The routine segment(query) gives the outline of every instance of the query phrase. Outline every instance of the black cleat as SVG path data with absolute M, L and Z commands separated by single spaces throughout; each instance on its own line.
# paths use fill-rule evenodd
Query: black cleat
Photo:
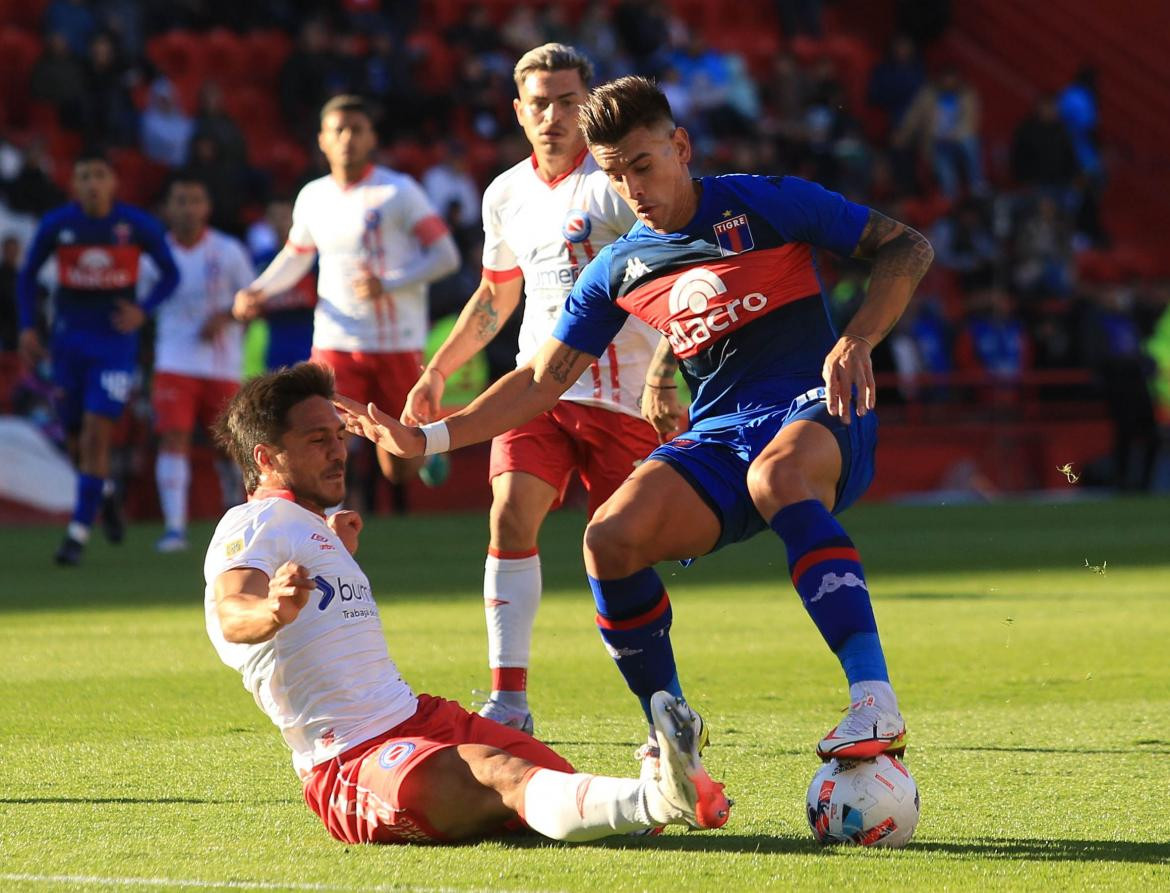
M 103 497 L 100 514 L 101 526 L 106 539 L 113 544 L 121 544 L 125 536 L 125 522 L 120 501 L 114 494 Z
M 81 562 L 84 547 L 83 543 L 67 535 L 59 547 L 54 556 L 55 563 L 61 566 L 78 566 Z

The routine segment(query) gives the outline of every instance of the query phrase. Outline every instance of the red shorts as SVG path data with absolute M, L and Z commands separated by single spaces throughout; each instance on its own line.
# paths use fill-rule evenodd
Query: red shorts
M 617 411 L 562 400 L 552 409 L 493 439 L 490 458 L 489 480 L 502 473 L 517 471 L 532 474 L 559 490 L 557 505 L 563 498 L 573 470 L 578 472 L 588 493 L 588 512 L 590 516 L 608 499 L 646 456 L 661 444 L 656 432 L 648 422 Z
M 153 378 L 152 395 L 152 405 L 155 417 L 155 429 L 157 433 L 185 432 L 194 431 L 196 423 L 208 428 L 240 388 L 239 382 L 220 380 L 167 372 L 156 372 Z
M 304 780 L 304 797 L 310 809 L 322 819 L 331 836 L 346 843 L 443 842 L 447 839 L 426 821 L 429 791 L 410 781 L 411 773 L 429 757 L 442 750 L 461 744 L 482 744 L 500 749 L 543 768 L 573 773 L 572 765 L 544 744 L 519 731 L 473 714 L 454 701 L 422 694 L 416 714 L 398 726 L 343 753 L 330 762 L 317 765 Z M 524 828 L 518 818 L 500 828 L 501 832 Z
M 334 370 L 336 392 L 364 404 L 372 402 L 380 409 L 397 419 L 404 409 L 406 396 L 419 377 L 422 365 L 422 355 L 420 351 L 397 352 L 352 352 L 325 350 L 314 347 L 310 359 Z

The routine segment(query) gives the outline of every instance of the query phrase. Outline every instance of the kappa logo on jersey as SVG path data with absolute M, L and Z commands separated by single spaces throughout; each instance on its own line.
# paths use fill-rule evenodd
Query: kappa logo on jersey
M 690 356 L 698 352 L 715 335 L 725 330 L 738 328 L 750 314 L 759 314 L 768 304 L 768 297 L 760 292 L 752 292 L 742 297 L 726 298 L 727 288 L 721 277 L 711 269 L 696 267 L 683 272 L 675 281 L 671 289 L 668 302 L 671 319 L 664 333 L 678 357 Z
M 652 268 L 645 263 L 638 257 L 633 257 L 627 261 L 623 282 L 627 282 L 638 279 L 652 272 Z
M 834 592 L 843 587 L 850 587 L 859 588 L 869 593 L 864 580 L 849 571 L 840 576 L 833 572 L 829 572 L 823 575 L 817 593 L 808 600 L 810 604 L 818 601 L 826 595 Z
M 391 769 L 405 761 L 415 750 L 416 746 L 413 742 L 405 741 L 391 742 L 384 748 L 379 756 L 379 765 L 385 769 Z
M 722 256 L 739 254 L 751 250 L 754 246 L 754 242 L 746 214 L 742 214 L 738 216 L 715 224 L 713 228 Z
M 57 247 L 57 258 L 60 283 L 66 287 L 85 290 L 116 290 L 130 287 L 137 281 L 139 250 L 137 246 L 125 245 L 68 245 Z
M 583 210 L 575 208 L 567 212 L 562 225 L 562 233 L 565 239 L 571 243 L 578 244 L 589 238 L 592 230 L 592 224 L 589 215 Z

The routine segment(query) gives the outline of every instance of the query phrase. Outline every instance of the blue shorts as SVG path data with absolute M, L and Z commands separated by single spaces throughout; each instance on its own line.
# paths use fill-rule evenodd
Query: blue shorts
M 58 409 L 62 423 L 68 431 L 78 431 L 84 413 L 92 413 L 113 419 L 120 418 L 130 395 L 137 363 L 138 339 L 136 334 L 128 335 L 68 330 L 54 333 L 51 345 L 53 382 L 58 390 Z
M 859 418 L 854 407 L 850 426 L 829 414 L 821 387 L 797 397 L 787 408 L 763 412 L 746 423 L 724 428 L 692 430 L 657 448 L 646 459 L 665 462 L 685 478 L 711 508 L 721 523 L 721 534 L 711 552 L 733 543 L 747 540 L 768 527 L 768 520 L 760 515 L 751 498 L 747 484 L 748 467 L 786 425 L 799 420 L 810 420 L 822 424 L 835 436 L 841 452 L 842 466 L 833 513 L 841 512 L 861 496 L 873 480 L 878 421 L 874 411 Z

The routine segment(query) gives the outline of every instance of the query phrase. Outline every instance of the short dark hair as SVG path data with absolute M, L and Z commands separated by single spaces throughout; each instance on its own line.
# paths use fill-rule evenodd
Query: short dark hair
M 639 76 L 625 76 L 599 86 L 593 90 L 579 111 L 579 122 L 586 141 L 590 145 L 615 145 L 635 129 L 675 123 L 667 97 L 652 79 Z
M 365 116 L 373 126 L 375 122 L 374 111 L 370 103 L 361 96 L 354 94 L 340 94 L 332 97 L 323 105 L 320 114 L 320 123 L 323 124 L 326 117 L 335 112 L 356 112 Z
M 251 494 L 259 485 L 260 473 L 253 456 L 255 446 L 263 443 L 276 445 L 289 429 L 288 414 L 293 407 L 305 400 L 315 396 L 331 399 L 334 393 L 334 375 L 327 366 L 303 361 L 291 367 L 284 367 L 247 381 L 232 399 L 215 423 L 214 432 L 216 441 L 241 468 L 246 491 Z
M 210 200 L 211 192 L 209 184 L 201 175 L 188 169 L 181 169 L 174 172 L 167 177 L 162 194 L 165 198 L 169 198 L 172 190 L 177 184 L 194 185 L 202 187 Z
M 106 148 L 99 144 L 90 144 L 83 147 L 74 160 L 74 167 L 89 162 L 101 162 L 112 168 L 113 166 Z

